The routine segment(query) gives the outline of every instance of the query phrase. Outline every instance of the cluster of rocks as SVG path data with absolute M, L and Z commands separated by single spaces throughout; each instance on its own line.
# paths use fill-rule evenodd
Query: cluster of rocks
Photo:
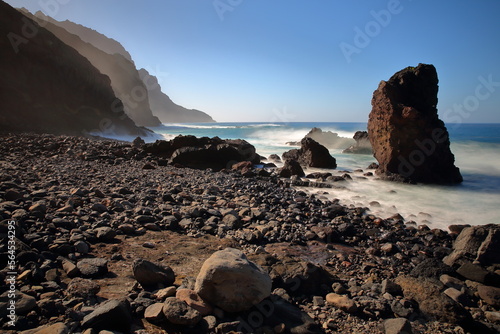
M 10 328 L 4 313 L 0 324 L 6 333 L 138 333 L 306 333 L 497 333 L 500 329 L 499 226 L 452 226 L 449 232 L 405 222 L 398 214 L 385 220 L 371 215 L 367 208 L 342 206 L 319 193 L 312 194 L 289 187 L 292 180 L 260 172 L 247 163 L 234 170 L 197 170 L 160 163 L 163 150 L 148 152 L 154 145 L 46 135 L 3 135 L 0 150 L 0 236 L 6 241 L 9 220 L 15 220 L 17 275 L 16 328 Z M 207 260 L 187 277 L 167 256 L 147 258 L 162 245 L 154 240 L 190 238 L 200 247 L 213 247 L 213 243 L 232 244 L 212 254 L 186 252 L 185 256 L 195 263 L 201 257 Z M 129 257 L 122 250 L 141 239 L 142 255 Z M 2 280 L 7 277 L 7 242 L 1 242 Z M 135 284 L 124 284 L 111 296 L 104 292 L 106 284 L 124 282 L 128 279 Z M 1 312 L 5 312 L 8 301 L 8 286 L 2 286 L 0 293 Z

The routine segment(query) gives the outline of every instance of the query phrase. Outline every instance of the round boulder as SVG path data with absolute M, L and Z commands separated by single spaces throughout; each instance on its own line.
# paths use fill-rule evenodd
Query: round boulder
M 246 256 L 239 250 L 231 248 L 227 248 L 216 252 L 209 258 L 204 263 L 196 280 L 195 290 L 201 298 L 211 304 L 217 306 L 227 312 L 239 312 L 247 310 L 260 302 L 271 294 L 272 281 L 268 274 L 261 268 L 254 263 L 248 260 Z

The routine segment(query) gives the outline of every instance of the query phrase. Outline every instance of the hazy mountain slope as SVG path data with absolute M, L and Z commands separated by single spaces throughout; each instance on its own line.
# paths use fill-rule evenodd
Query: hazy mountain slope
M 93 45 L 99 49 L 109 54 L 114 54 L 116 53 L 121 55 L 129 61 L 133 63 L 132 57 L 129 53 L 119 42 L 100 33 L 95 30 L 73 22 L 68 20 L 64 21 L 56 21 L 58 26 L 62 27 L 70 33 L 78 36 L 85 42 L 89 43 Z
M 85 42 L 78 36 L 70 33 L 63 28 L 57 25 L 58 22 L 48 17 L 40 15 L 34 16 L 26 13 L 26 15 L 36 20 L 65 43 L 75 49 L 86 58 L 102 73 L 108 76 L 111 80 L 111 84 L 116 96 L 122 100 L 127 114 L 137 125 L 144 126 L 156 126 L 160 125 L 159 119 L 152 114 L 147 95 L 147 90 L 139 76 L 139 74 L 133 63 L 120 54 L 109 54 L 96 47 L 89 43 Z
M 141 78 L 148 89 L 149 101 L 153 114 L 159 118 L 162 123 L 183 123 L 206 122 L 215 122 L 209 115 L 201 111 L 193 109 L 187 109 L 174 103 L 169 96 L 163 93 L 156 77 L 152 75 L 145 69 L 139 69 L 140 78 Z
M 1 131 L 24 131 L 75 134 L 96 131 L 118 134 L 145 135 L 147 131 L 137 127 L 129 117 L 123 113 L 123 105 L 116 97 L 111 87 L 109 78 L 101 73 L 84 57 L 75 50 L 61 41 L 52 33 L 41 27 L 4 2 L 0 1 L 0 125 Z

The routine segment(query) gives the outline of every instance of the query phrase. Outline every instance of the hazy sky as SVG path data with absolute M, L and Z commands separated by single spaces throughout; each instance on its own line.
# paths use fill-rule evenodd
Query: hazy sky
M 330 122 L 367 121 L 372 94 L 381 80 L 386 80 L 398 70 L 421 63 L 435 64 L 440 79 L 439 102 L 438 107 L 441 118 L 448 122 L 500 122 L 500 0 L 469 1 L 393 0 L 320 1 L 292 0 L 174 0 L 151 1 L 125 0 L 7 0 L 13 7 L 25 7 L 33 12 L 40 10 L 60 21 L 67 19 L 92 28 L 121 42 L 131 54 L 138 68 L 143 67 L 158 76 L 164 92 L 180 105 L 206 111 L 218 121 L 325 121 Z

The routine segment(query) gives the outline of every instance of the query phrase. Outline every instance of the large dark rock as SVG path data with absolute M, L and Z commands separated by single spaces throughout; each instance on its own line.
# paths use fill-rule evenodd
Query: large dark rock
M 368 133 L 367 131 L 357 131 L 353 137 L 353 138 L 356 142 L 356 143 L 343 151 L 343 153 L 362 154 L 372 154 L 373 152 L 371 144 L 369 140 Z
M 420 64 L 416 67 L 409 67 L 396 73 L 387 81 L 382 81 L 373 95 L 372 102 L 372 110 L 369 117 L 368 128 L 369 138 L 372 145 L 375 157 L 379 163 L 378 174 L 385 178 L 403 181 L 442 184 L 450 184 L 459 183 L 463 180 L 459 170 L 454 164 L 454 156 L 451 152 L 448 132 L 443 122 L 438 118 L 437 109 L 438 78 L 435 67 L 431 65 Z
M 283 167 L 278 170 L 278 173 L 280 177 L 289 178 L 294 175 L 302 177 L 306 175 L 305 174 L 299 162 L 295 160 L 286 160 Z
M 245 161 L 249 161 L 255 164 L 260 163 L 260 157 L 256 152 L 255 147 L 244 140 L 223 140 L 217 137 L 210 138 L 206 137 L 198 138 L 192 135 L 186 136 L 181 135 L 170 141 L 164 141 L 160 140 L 153 143 L 144 145 L 143 149 L 145 153 L 150 153 L 158 157 L 166 158 L 170 158 L 170 163 L 192 168 L 201 169 L 211 168 L 215 170 L 220 170 L 224 168 L 231 168 L 234 163 Z
M 337 167 L 336 160 L 335 158 L 331 156 L 327 148 L 320 144 L 312 138 L 307 137 L 301 140 L 301 149 L 294 149 L 287 152 L 283 153 L 283 160 L 294 160 L 298 161 L 302 165 L 307 167 L 326 168 L 331 168 L 333 169 Z
M 147 136 L 148 131 L 138 128 L 124 112 L 124 105 L 115 95 L 111 87 L 109 78 L 101 73 L 83 56 L 60 40 L 53 34 L 5 3 L 0 1 L 0 35 L 5 37 L 0 40 L 0 88 L 0 109 L 2 113 L 0 117 L 0 125 L 3 131 L 17 132 L 22 131 L 75 134 L 80 135 L 87 132 L 99 132 L 119 135 L 123 134 Z

